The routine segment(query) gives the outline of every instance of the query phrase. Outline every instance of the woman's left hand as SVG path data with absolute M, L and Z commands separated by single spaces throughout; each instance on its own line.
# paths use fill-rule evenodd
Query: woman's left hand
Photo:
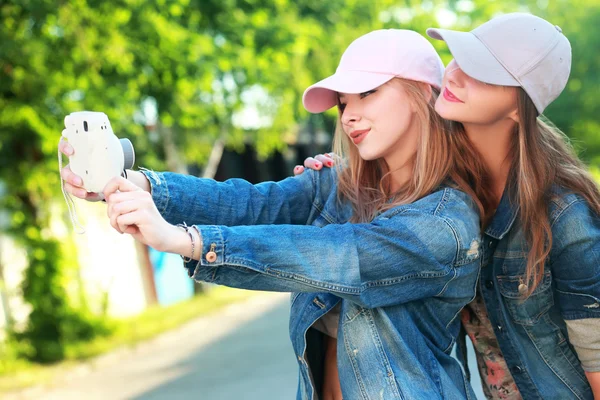
M 179 237 L 176 233 L 185 233 L 180 229 L 170 224 L 161 216 L 154 203 L 151 194 L 122 177 L 115 177 L 107 184 L 103 192 L 108 206 L 107 211 L 111 226 L 120 233 L 127 233 L 132 235 L 134 239 L 159 251 L 170 251 L 173 245 L 168 241 Z

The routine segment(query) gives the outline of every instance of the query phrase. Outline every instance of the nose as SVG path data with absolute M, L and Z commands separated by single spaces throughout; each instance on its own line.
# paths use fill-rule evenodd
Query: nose
M 344 125 L 351 126 L 358 122 L 361 118 L 358 107 L 356 106 L 355 102 L 349 101 L 345 106 L 344 110 L 342 114 L 341 120 Z
M 464 85 L 464 81 L 466 77 L 466 75 L 460 68 L 454 59 L 447 67 L 445 71 L 444 77 L 447 82 L 451 82 L 454 86 L 461 87 Z

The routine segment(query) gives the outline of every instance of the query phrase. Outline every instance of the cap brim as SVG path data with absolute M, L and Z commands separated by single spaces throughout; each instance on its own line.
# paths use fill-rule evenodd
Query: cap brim
M 312 113 L 321 113 L 337 105 L 337 99 L 338 93 L 356 94 L 365 92 L 372 90 L 394 78 L 392 75 L 372 73 L 361 71 L 338 71 L 333 75 L 313 85 L 306 89 L 303 95 L 303 104 L 306 110 Z
M 475 35 L 470 32 L 464 32 L 433 28 L 429 28 L 426 32 L 431 38 L 445 41 L 455 60 L 464 73 L 473 78 L 486 83 L 505 86 L 522 86 L 504 67 L 479 39 Z

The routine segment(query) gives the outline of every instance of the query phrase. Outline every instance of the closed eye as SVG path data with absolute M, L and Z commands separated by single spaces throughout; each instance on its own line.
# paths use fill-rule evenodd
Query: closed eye
M 343 113 L 346 107 L 346 103 L 342 103 L 342 96 L 339 96 L 338 99 L 338 108 L 341 113 Z M 376 92 L 378 90 L 374 89 L 373 90 L 367 91 L 359 94 L 360 99 L 363 99 L 368 96 Z
M 359 95 L 362 100 L 364 98 L 371 94 L 375 93 L 377 90 L 374 89 L 366 92 L 360 93 L 360 95 Z

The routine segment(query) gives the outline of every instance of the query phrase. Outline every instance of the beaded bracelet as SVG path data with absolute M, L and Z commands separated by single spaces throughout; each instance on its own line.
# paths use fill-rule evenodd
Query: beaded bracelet
M 185 222 L 182 223 L 184 224 L 177 224 L 176 226 L 181 228 L 185 230 L 185 231 L 189 236 L 191 241 L 192 247 L 191 257 L 186 257 L 182 255 L 180 255 L 185 264 L 186 263 L 190 262 L 194 259 L 195 245 L 195 241 L 192 234 L 189 230 L 189 228 Z

